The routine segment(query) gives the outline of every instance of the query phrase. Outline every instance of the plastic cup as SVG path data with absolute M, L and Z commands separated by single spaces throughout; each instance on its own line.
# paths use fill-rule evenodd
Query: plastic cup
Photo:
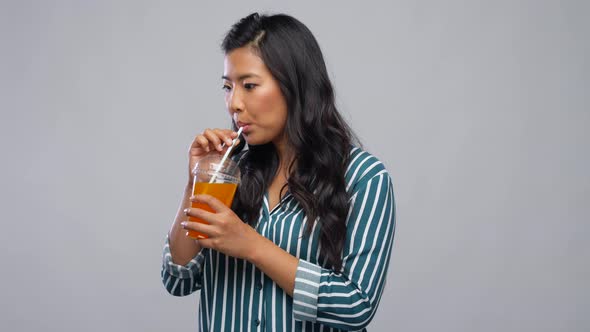
M 198 161 L 193 171 L 194 178 L 193 183 L 193 195 L 206 194 L 215 197 L 228 207 L 231 207 L 235 193 L 240 182 L 240 171 L 238 165 L 232 160 L 215 153 L 209 155 Z M 192 202 L 191 207 L 205 210 L 214 213 L 215 211 L 206 204 Z M 189 229 L 188 236 L 197 239 L 207 238 L 209 236 Z M 189 216 L 189 221 L 198 222 L 208 224 L 207 222 L 201 219 Z

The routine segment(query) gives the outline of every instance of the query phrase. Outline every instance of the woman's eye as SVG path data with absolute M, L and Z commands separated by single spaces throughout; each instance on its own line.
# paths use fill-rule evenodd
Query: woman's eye
M 250 90 L 255 88 L 256 84 L 250 83 L 245 83 L 244 86 L 245 89 Z
M 227 85 L 223 85 L 222 88 L 222 90 L 226 91 L 230 91 L 231 89 L 231 87 Z

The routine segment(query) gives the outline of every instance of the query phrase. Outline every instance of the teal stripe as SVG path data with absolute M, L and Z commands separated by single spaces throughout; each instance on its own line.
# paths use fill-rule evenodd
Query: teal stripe
M 295 290 L 293 298 L 293 302 L 294 318 L 302 320 L 315 321 L 317 314 L 317 298 L 322 269 L 319 265 L 312 264 L 304 260 L 300 260 L 296 274 L 295 285 Z

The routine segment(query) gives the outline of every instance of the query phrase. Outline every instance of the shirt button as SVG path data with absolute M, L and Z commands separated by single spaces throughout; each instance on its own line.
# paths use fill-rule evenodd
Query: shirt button
M 262 284 L 263 283 L 259 282 L 256 284 L 256 288 L 259 290 L 263 289 L 262 288 Z
M 254 322 L 256 326 L 260 325 L 260 320 L 259 319 L 255 319 Z

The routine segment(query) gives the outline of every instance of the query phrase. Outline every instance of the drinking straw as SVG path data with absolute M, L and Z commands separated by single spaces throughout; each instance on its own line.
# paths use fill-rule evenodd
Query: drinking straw
M 222 159 L 218 165 L 216 170 L 215 171 L 215 172 L 211 178 L 209 183 L 214 183 L 219 172 L 222 166 L 228 157 L 235 145 L 241 133 L 242 133 L 243 127 L 240 127 L 237 132 L 237 136 L 236 138 L 232 140 L 232 144 L 231 145 L 226 151 Z

